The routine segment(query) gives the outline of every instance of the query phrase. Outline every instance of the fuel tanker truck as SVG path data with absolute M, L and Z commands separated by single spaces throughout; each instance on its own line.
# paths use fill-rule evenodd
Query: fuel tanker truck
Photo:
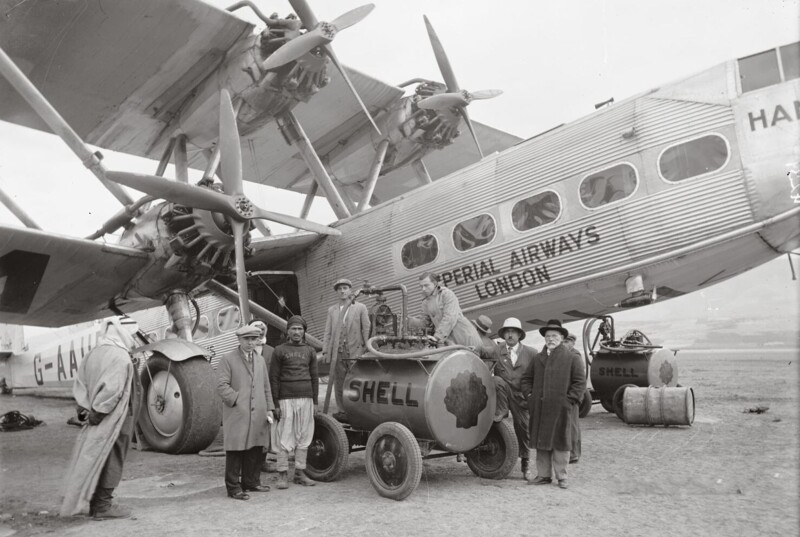
M 625 393 L 628 388 L 646 388 L 647 392 L 642 392 L 642 397 L 659 397 L 658 406 L 663 414 L 664 399 L 672 410 L 679 409 L 684 418 L 677 420 L 676 424 L 692 424 L 694 413 L 694 396 L 691 388 L 680 390 L 663 390 L 667 388 L 679 388 L 677 352 L 652 343 L 648 337 L 638 330 L 631 330 L 618 340 L 615 336 L 614 319 L 610 316 L 602 316 L 586 320 L 582 334 L 586 360 L 587 376 L 591 384 L 589 389 L 592 399 L 599 402 L 604 409 L 615 414 L 624 421 L 631 423 L 625 416 Z M 651 420 L 648 415 L 647 420 L 650 424 L 668 423 L 662 418 L 655 417 Z M 598 330 L 593 342 L 589 345 L 592 329 L 598 323 Z M 650 394 L 653 389 L 661 389 L 661 392 Z M 589 409 L 582 408 L 582 414 L 588 413 Z M 633 390 L 629 396 L 639 392 Z M 682 400 L 671 400 L 678 397 Z
M 344 424 L 327 414 L 330 386 L 323 413 L 315 415 L 315 434 L 309 449 L 306 473 L 315 480 L 334 481 L 344 471 L 350 452 L 365 450 L 365 463 L 369 480 L 379 495 L 396 500 L 406 499 L 420 482 L 424 459 L 464 455 L 471 471 L 482 478 L 504 479 L 512 469 L 520 453 L 513 427 L 508 421 L 494 422 L 495 390 L 490 367 L 468 348 L 461 346 L 437 346 L 428 336 L 429 328 L 422 323 L 408 323 L 406 287 L 400 285 L 385 288 L 366 287 L 355 293 L 377 297 L 377 303 L 371 312 L 372 330 L 365 355 L 348 358 L 343 395 L 343 412 L 348 416 Z M 396 291 L 402 294 L 402 313 L 398 319 L 386 303 L 385 293 Z

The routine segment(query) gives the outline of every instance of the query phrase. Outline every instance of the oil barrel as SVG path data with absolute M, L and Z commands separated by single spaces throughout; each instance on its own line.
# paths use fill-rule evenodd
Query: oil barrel
M 610 399 L 618 388 L 625 384 L 631 384 L 639 387 L 656 386 L 676 386 L 678 381 L 678 367 L 675 352 L 669 349 L 662 348 L 657 350 L 610 350 L 602 349 L 594 358 L 591 365 L 591 383 L 597 397 L 601 399 L 606 398 Z
M 454 452 L 465 452 L 479 445 L 484 439 L 492 425 L 496 401 L 495 389 L 488 367 L 473 353 L 463 349 L 422 358 L 374 358 L 362 357 L 353 361 L 344 383 L 343 406 L 351 426 L 355 429 L 369 431 L 385 422 L 398 422 L 409 428 L 416 438 L 434 441 L 438 448 Z
M 627 388 L 624 393 L 622 403 L 623 410 L 622 415 L 624 421 L 629 424 L 668 425 L 690 425 L 694 422 L 695 410 L 694 390 L 690 387 L 671 387 L 663 386 L 658 388 L 654 387 L 640 388 Z

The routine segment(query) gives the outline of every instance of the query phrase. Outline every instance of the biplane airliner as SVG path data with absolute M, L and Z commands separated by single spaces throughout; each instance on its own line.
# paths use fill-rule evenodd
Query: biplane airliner
M 297 305 L 315 335 L 322 332 L 332 283 L 341 275 L 373 284 L 415 286 L 421 271 L 438 271 L 468 315 L 517 316 L 531 329 L 549 318 L 582 319 L 683 295 L 732 277 L 798 247 L 800 208 L 792 198 L 792 181 L 800 166 L 800 43 L 786 44 L 721 64 L 684 79 L 655 88 L 524 141 L 471 121 L 466 108 L 472 100 L 498 96 L 499 90 L 468 91 L 461 88 L 433 27 L 425 22 L 444 83 L 418 79 L 413 94 L 342 66 L 331 47 L 337 32 L 363 20 L 372 6 L 355 9 L 329 22 L 319 22 L 304 0 L 290 1 L 297 16 L 266 17 L 250 2 L 239 2 L 224 12 L 196 0 L 104 2 L 102 10 L 69 11 L 69 3 L 0 1 L 0 119 L 58 134 L 124 206 L 99 230 L 83 240 L 44 231 L 5 194 L 4 202 L 27 227 L 0 227 L 0 323 L 58 327 L 165 305 L 173 338 L 156 339 L 144 348 L 152 353 L 142 374 L 149 403 L 141 426 L 146 441 L 164 451 L 177 453 L 201 450 L 216 436 L 220 420 L 214 385 L 207 381 L 210 351 L 194 342 L 201 313 L 192 314 L 191 301 L 211 292 L 236 304 L 224 321 L 235 327 L 254 313 L 278 329 L 286 328 L 282 315 L 248 298 L 248 272 L 263 274 L 277 297 Z M 242 192 L 244 179 L 307 194 L 299 217 L 257 208 Z M 109 169 L 85 143 L 159 160 L 154 176 Z M 311 200 L 324 195 L 339 220 L 326 227 L 306 219 Z M 260 32 L 234 14 L 239 9 L 252 9 L 265 26 Z M 300 231 L 273 236 L 260 220 L 284 223 Z M 113 244 L 96 239 L 121 228 L 121 239 Z M 188 183 L 189 168 L 204 172 L 198 184 Z M 169 161 L 175 162 L 175 180 L 162 177 Z M 120 184 L 144 193 L 134 201 Z M 261 228 L 264 238 L 251 237 L 252 225 Z M 471 136 L 458 136 L 463 124 Z

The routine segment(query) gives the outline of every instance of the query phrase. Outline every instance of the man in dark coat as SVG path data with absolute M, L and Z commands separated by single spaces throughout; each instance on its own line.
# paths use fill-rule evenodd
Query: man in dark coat
M 581 434 L 579 420 L 575 424 L 575 429 L 573 437 L 573 445 L 571 451 L 569 464 L 578 463 L 581 456 Z M 576 341 L 576 336 L 570 333 L 565 339 L 563 345 L 574 355 L 576 355 L 583 363 L 583 357 L 579 350 L 574 348 Z M 585 392 L 585 384 L 584 386 L 584 394 Z
M 240 346 L 223 356 L 217 368 L 218 390 L 223 401 L 223 421 L 224 447 L 226 454 L 225 483 L 229 498 L 240 500 L 249 500 L 248 492 L 267 492 L 271 487 L 260 484 L 260 477 L 263 448 L 269 446 L 269 428 L 274 419 L 274 405 L 265 361 L 255 351 L 261 340 L 261 330 L 255 326 L 245 325 L 236 331 Z
M 529 484 L 539 485 L 552 483 L 552 474 L 556 477 L 559 487 L 567 488 L 567 468 L 579 411 L 579 406 L 585 386 L 585 373 L 583 361 L 571 353 L 562 343 L 568 332 L 558 320 L 551 320 L 539 331 L 545 338 L 545 350 L 535 357 L 521 379 L 522 392 L 528 395 L 530 418 L 529 430 L 531 447 L 536 449 L 537 476 Z
M 495 364 L 493 380 L 496 388 L 496 409 L 494 421 L 502 421 L 511 412 L 520 452 L 522 474 L 525 479 L 529 479 L 529 459 L 530 449 L 528 429 L 529 421 L 528 403 L 523 394 L 521 384 L 522 375 L 527 371 L 537 354 L 536 350 L 521 344 L 526 335 L 519 320 L 515 318 L 507 318 L 497 334 L 506 341 L 502 344 L 494 344 L 477 348 L 483 360 L 493 360 Z

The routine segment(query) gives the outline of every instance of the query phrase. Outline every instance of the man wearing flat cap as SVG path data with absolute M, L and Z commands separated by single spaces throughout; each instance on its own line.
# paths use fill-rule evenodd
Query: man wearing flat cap
M 323 342 L 323 354 L 332 366 L 331 375 L 333 376 L 335 400 L 339 411 L 333 416 L 340 420 L 345 419 L 345 415 L 342 411 L 344 379 L 348 369 L 347 359 L 361 356 L 366 351 L 366 343 L 369 337 L 370 327 L 369 315 L 365 305 L 356 301 L 351 295 L 352 282 L 347 279 L 339 279 L 334 283 L 333 288 L 338 298 L 337 303 L 331 306 L 328 310 Z
M 485 315 L 480 315 L 477 319 L 471 321 L 477 330 L 481 340 L 481 345 L 485 347 L 490 347 L 495 345 L 495 341 L 490 338 L 493 322 L 491 318 Z
M 507 416 L 510 410 L 519 446 L 523 479 L 529 479 L 529 461 L 530 447 L 528 430 L 529 422 L 528 402 L 523 395 L 521 383 L 522 375 L 526 372 L 536 356 L 537 351 L 520 343 L 526 336 L 519 319 L 507 318 L 498 332 L 499 336 L 504 339 L 504 343 L 481 347 L 477 349 L 482 359 L 495 361 L 493 380 L 496 388 L 496 404 L 495 421 L 501 421 Z
M 269 427 L 274 418 L 274 404 L 265 360 L 255 352 L 262 336 L 259 327 L 246 325 L 235 331 L 240 344 L 237 348 L 223 355 L 217 367 L 218 390 L 223 401 L 223 419 L 224 447 L 226 454 L 225 483 L 229 498 L 240 500 L 249 500 L 248 492 L 267 492 L 271 487 L 260 484 L 260 477 L 263 448 L 269 445 Z
M 560 488 L 567 489 L 567 468 L 578 418 L 579 405 L 585 388 L 585 371 L 583 361 L 568 350 L 562 343 L 568 332 L 558 320 L 551 320 L 539 330 L 545 339 L 545 348 L 532 361 L 521 380 L 521 391 L 528 396 L 530 419 L 529 431 L 531 447 L 536 450 L 537 476 L 528 484 L 543 485 L 551 483 L 554 474 Z

